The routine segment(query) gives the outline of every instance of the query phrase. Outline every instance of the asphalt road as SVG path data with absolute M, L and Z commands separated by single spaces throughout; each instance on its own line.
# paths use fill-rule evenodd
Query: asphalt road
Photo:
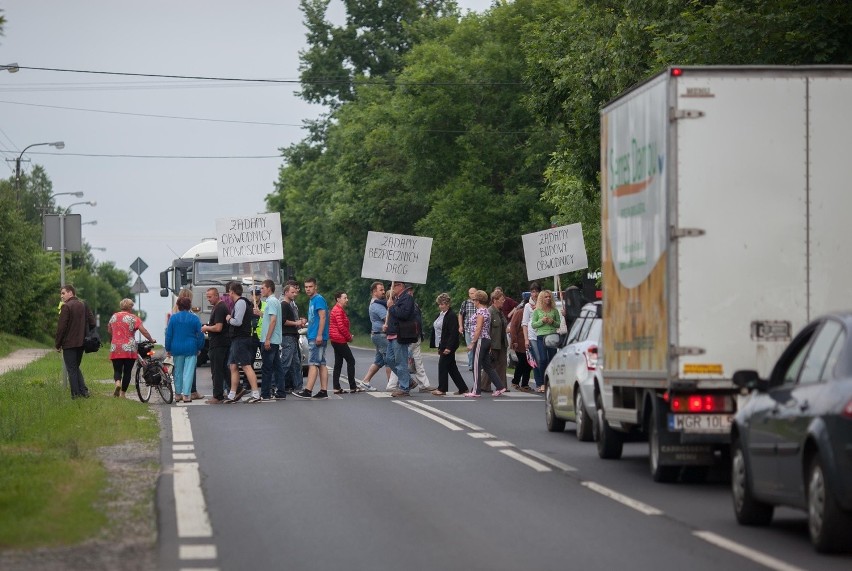
M 852 556 L 829 557 L 817 555 L 809 545 L 803 512 L 780 510 L 769 528 L 746 528 L 735 524 L 728 485 L 723 474 L 712 475 L 707 484 L 654 484 L 647 473 L 646 444 L 627 444 L 622 461 L 600 461 L 592 444 L 577 442 L 571 425 L 561 435 L 546 432 L 541 396 L 517 393 L 475 400 L 418 393 L 407 399 L 391 399 L 387 393 L 362 393 L 313 402 L 289 397 L 286 402 L 208 406 L 202 403 L 169 407 L 161 446 L 164 472 L 158 486 L 160 569 L 280 569 L 415 570 L 644 569 L 737 570 L 757 569 L 838 571 L 852 569 Z M 359 378 L 366 370 L 373 352 L 355 350 Z M 199 389 L 210 394 L 209 368 L 198 371 Z M 424 363 L 435 386 L 437 359 L 427 354 Z

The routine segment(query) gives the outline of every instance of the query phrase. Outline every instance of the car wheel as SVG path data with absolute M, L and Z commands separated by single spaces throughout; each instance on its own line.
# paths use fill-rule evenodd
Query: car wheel
M 675 481 L 680 471 L 680 466 L 664 466 L 660 465 L 660 442 L 659 423 L 657 418 L 656 403 L 649 422 L 649 466 L 652 478 L 655 482 L 666 483 L 670 483 Z
M 774 506 L 757 500 L 753 497 L 750 485 L 747 464 L 740 440 L 736 439 L 732 444 L 733 453 L 732 464 L 732 476 L 731 474 L 733 504 L 736 518 L 739 524 L 754 526 L 766 526 L 772 521 Z
M 581 392 L 578 387 L 575 391 L 574 400 L 575 413 L 576 435 L 579 441 L 587 442 L 592 440 L 592 420 L 587 411 L 585 405 Z
M 808 526 L 811 540 L 816 550 L 820 552 L 836 552 L 848 549 L 852 546 L 852 513 L 845 512 L 838 506 L 833 493 L 826 478 L 819 456 L 815 456 L 811 462 L 808 474 L 807 502 L 808 510 Z
M 552 400 L 553 395 L 551 389 L 550 384 L 546 382 L 545 399 L 545 417 L 547 429 L 550 432 L 563 432 L 567 421 L 557 417 L 555 411 Z
M 603 459 L 617 459 L 621 458 L 623 447 L 623 437 L 621 433 L 611 428 L 606 420 L 600 396 L 596 401 L 597 407 L 596 415 L 597 449 L 599 457 Z

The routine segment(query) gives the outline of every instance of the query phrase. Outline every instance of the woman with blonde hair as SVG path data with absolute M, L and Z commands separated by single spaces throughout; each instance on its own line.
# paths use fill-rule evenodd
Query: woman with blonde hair
M 535 332 L 537 337 L 536 341 L 538 349 L 538 359 L 537 367 L 544 373 L 550 361 L 555 355 L 557 349 L 547 347 L 545 341 L 548 335 L 556 333 L 561 323 L 560 313 L 555 306 L 552 291 L 543 289 L 539 294 L 536 303 L 536 308 L 531 314 L 530 326 Z M 537 388 L 537 392 L 545 392 L 545 387 L 542 385 Z
M 110 353 L 110 359 L 113 365 L 115 386 L 114 397 L 125 397 L 130 382 L 133 366 L 137 358 L 137 343 L 135 337 L 136 330 L 140 332 L 151 342 L 156 342 L 143 324 L 141 318 L 131 312 L 134 305 L 133 300 L 126 298 L 120 301 L 119 306 L 120 310 L 111 316 L 107 328 L 111 336 Z
M 481 370 L 484 370 L 495 387 L 492 397 L 498 397 L 506 392 L 505 379 L 500 379 L 490 360 L 490 351 L 491 341 L 490 337 L 491 323 L 491 316 L 487 308 L 488 294 L 484 291 L 478 289 L 473 297 L 475 309 L 469 320 L 472 332 L 471 343 L 468 347 L 468 351 L 473 351 L 473 372 L 474 378 L 472 390 L 463 396 L 471 398 L 477 398 L 481 396 L 480 388 L 481 384 L 480 378 Z

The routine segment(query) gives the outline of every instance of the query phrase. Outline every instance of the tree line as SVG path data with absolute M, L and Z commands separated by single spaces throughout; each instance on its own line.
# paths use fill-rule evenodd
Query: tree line
M 281 212 L 287 262 L 303 276 L 314 275 L 327 295 L 339 288 L 349 292 L 351 319 L 364 328 L 369 281 L 359 277 L 368 230 L 433 237 L 429 283 L 417 288 L 417 298 L 428 305 L 439 291 L 450 291 L 459 303 L 472 285 L 485 290 L 500 285 L 515 297 L 527 286 L 521 235 L 556 225 L 582 222 L 591 271 L 600 268 L 599 110 L 623 90 L 671 65 L 795 65 L 852 63 L 852 14 L 846 0 L 806 3 L 788 0 L 496 0 L 487 12 L 462 14 L 453 0 L 342 0 L 347 14 L 342 26 L 330 22 L 328 0 L 300 0 L 309 44 L 301 54 L 301 98 L 326 106 L 326 114 L 309 124 L 305 139 L 282 150 L 284 159 L 274 191 L 267 198 L 268 209 Z M 578 283 L 582 271 L 563 280 Z

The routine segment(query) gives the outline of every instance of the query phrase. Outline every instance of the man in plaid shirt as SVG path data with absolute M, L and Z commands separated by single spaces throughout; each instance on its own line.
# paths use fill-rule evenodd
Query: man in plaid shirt
M 469 319 L 475 313 L 475 307 L 473 299 L 477 291 L 476 287 L 468 289 L 468 299 L 462 303 L 458 312 L 459 333 L 464 335 L 466 345 L 470 345 L 473 332 Z M 473 371 L 473 361 L 474 351 L 468 351 L 468 367 L 469 371 Z

